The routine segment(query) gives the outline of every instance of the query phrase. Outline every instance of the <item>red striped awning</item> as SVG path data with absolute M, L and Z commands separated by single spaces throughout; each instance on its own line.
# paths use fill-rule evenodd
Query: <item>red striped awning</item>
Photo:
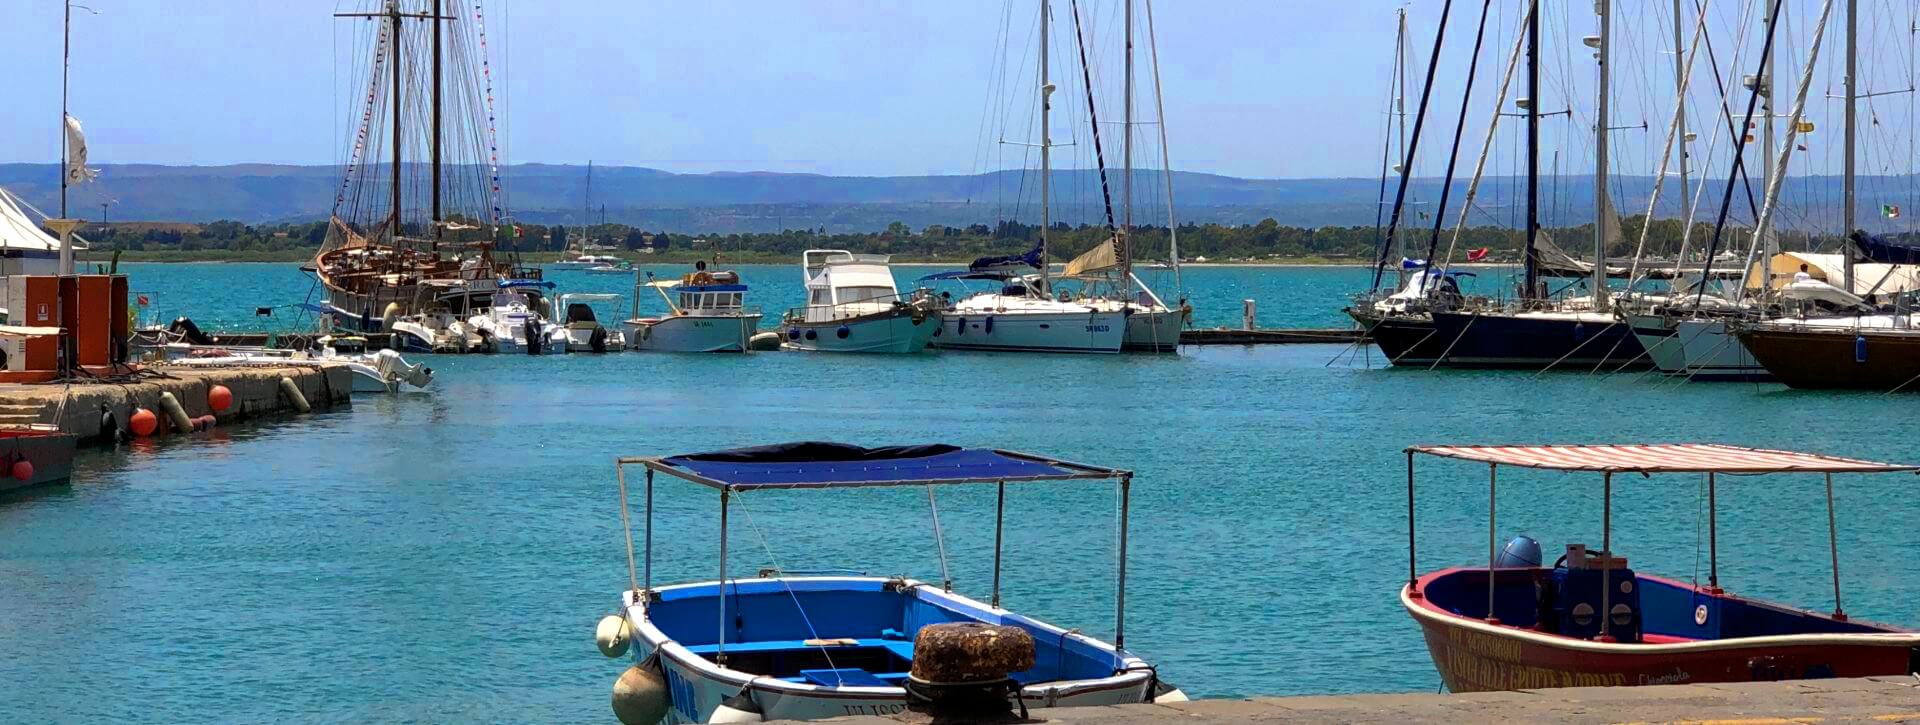
M 1805 453 L 1740 447 L 1717 444 L 1650 444 L 1642 445 L 1438 446 L 1415 446 L 1407 448 L 1407 452 L 1502 465 L 1552 470 L 1573 471 L 1652 473 L 1707 473 L 1752 474 L 1790 472 L 1846 473 L 1898 472 L 1920 470 L 1920 466 L 1900 465 Z

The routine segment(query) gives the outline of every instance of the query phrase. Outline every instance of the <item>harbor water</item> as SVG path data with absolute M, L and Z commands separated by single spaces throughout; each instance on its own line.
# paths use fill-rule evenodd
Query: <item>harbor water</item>
M 1405 446 L 1418 443 L 1710 441 L 1913 462 L 1912 396 L 1810 393 L 1759 384 L 1678 384 L 1641 375 L 1401 370 L 1334 346 L 1193 347 L 1180 354 L 1073 357 L 939 353 L 899 358 L 809 354 L 426 357 L 436 375 L 431 393 L 359 397 L 351 409 L 82 454 L 72 484 L 0 496 L 0 682 L 0 722 L 158 719 L 163 721 L 372 720 L 607 721 L 607 693 L 623 666 L 596 652 L 591 629 L 628 584 L 613 459 L 816 438 L 872 445 L 936 441 L 1028 451 L 1135 470 L 1125 643 L 1194 696 L 1435 690 L 1440 680 L 1396 593 L 1408 575 Z M 752 493 L 735 497 L 729 571 L 845 569 L 941 581 L 941 562 L 924 489 Z M 1117 501 L 1111 484 L 1071 483 L 1009 487 L 1004 599 L 1008 607 L 1105 638 L 1114 634 Z M 1818 476 L 1722 477 L 1718 517 L 1721 583 L 1731 590 L 1822 610 L 1833 607 L 1824 490 Z M 1914 476 L 1836 477 L 1840 558 L 1846 610 L 1851 616 L 1920 626 Z M 1241 298 L 1257 298 L 1264 326 L 1340 326 L 1345 295 L 1366 282 L 1365 270 L 1330 268 L 1206 268 L 1186 271 L 1200 325 L 1238 325 Z M 1690 475 L 1615 480 L 1614 545 L 1640 572 L 1706 579 L 1704 481 Z M 134 287 L 164 316 L 187 314 L 207 328 L 267 328 L 253 308 L 301 301 L 311 283 L 292 265 L 133 265 Z M 1529 532 L 1553 555 L 1566 542 L 1600 543 L 1598 475 L 1501 470 L 1498 537 Z M 1485 561 L 1488 500 L 1484 465 L 1420 462 L 1419 569 Z M 710 579 L 718 574 L 717 494 L 664 478 L 657 489 L 656 582 Z M 936 492 L 954 589 L 984 599 L 990 586 L 993 488 L 951 487 Z M 800 272 L 788 266 L 742 270 L 770 317 L 799 300 Z M 561 272 L 562 291 L 628 291 L 630 277 Z

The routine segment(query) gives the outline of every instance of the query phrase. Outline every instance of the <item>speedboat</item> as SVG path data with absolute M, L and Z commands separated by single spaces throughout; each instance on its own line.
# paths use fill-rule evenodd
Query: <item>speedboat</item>
M 602 620 L 596 642 L 610 658 L 630 654 L 633 663 L 615 687 L 614 709 L 626 723 L 664 716 L 668 722 L 737 722 L 899 714 L 915 703 L 938 705 L 964 699 L 998 710 L 1181 701 L 1186 696 L 1158 678 L 1152 665 L 1125 649 L 1128 494 L 1132 472 L 1000 450 L 928 445 L 870 448 L 832 443 L 806 442 L 675 456 L 622 458 L 617 461 L 623 521 L 640 521 L 646 544 L 637 550 L 633 526 L 627 525 L 629 588 L 619 596 L 619 613 Z M 1121 503 L 1117 547 L 1116 617 L 1111 642 L 1006 609 L 1000 595 L 1000 539 L 996 536 L 991 596 L 985 602 L 957 593 L 942 553 L 940 582 L 858 575 L 793 575 L 771 567 L 756 577 L 730 576 L 726 551 L 729 500 L 771 490 L 894 486 L 927 487 L 954 484 L 998 484 L 1003 496 L 1007 482 L 1110 481 L 1117 486 Z M 709 486 L 719 492 L 719 580 L 656 587 L 652 577 L 655 475 Z M 645 472 L 644 513 L 632 516 L 626 507 L 629 466 Z M 937 505 L 931 535 L 941 539 Z M 977 647 L 952 646 L 966 637 Z
M 609 329 L 602 325 L 590 303 L 620 301 L 621 295 L 611 294 L 566 293 L 558 296 L 557 305 L 562 311 L 564 322 L 561 328 L 561 339 L 569 352 L 597 352 L 618 351 L 625 348 L 625 336 L 621 331 Z
M 631 262 L 623 260 L 618 260 L 614 262 L 601 264 L 590 267 L 584 270 L 589 273 L 602 274 L 630 274 L 634 272 L 634 268 Z
M 939 305 L 924 290 L 905 297 L 898 292 L 887 255 L 856 254 L 843 250 L 808 250 L 803 253 L 803 278 L 808 294 L 806 306 L 788 311 L 783 319 L 783 346 L 793 350 L 848 352 L 917 353 L 926 348 L 940 326 Z
M 676 280 L 651 280 L 635 287 L 631 318 L 624 323 L 627 345 L 634 350 L 669 352 L 745 352 L 762 316 L 758 308 L 743 305 L 748 286 L 740 283 L 737 273 L 730 271 L 710 272 L 702 269 Z M 667 314 L 641 318 L 639 310 L 642 287 L 654 290 L 667 305 Z
M 1112 307 L 1102 309 L 1086 304 L 1052 297 L 1049 280 L 1042 274 L 1022 274 L 1016 267 L 1006 264 L 1006 258 L 988 258 L 976 261 L 968 270 L 930 275 L 921 280 L 966 280 L 985 281 L 993 284 L 995 289 L 977 292 L 953 302 L 942 311 L 943 320 L 931 346 L 943 349 L 1029 352 L 1084 353 L 1119 353 L 1126 334 L 1126 310 Z
M 486 341 L 468 322 L 474 295 L 484 292 L 474 290 L 465 280 L 429 280 L 416 285 L 421 294 L 433 293 L 431 301 L 416 301 L 413 307 L 417 312 L 396 317 L 384 326 L 393 336 L 392 347 L 409 352 L 434 353 L 464 353 L 482 350 Z
M 544 305 L 545 299 L 539 296 L 538 290 L 554 288 L 552 282 L 525 280 L 503 281 L 490 297 L 488 306 L 475 310 L 466 323 L 484 340 L 483 345 L 495 352 L 538 354 L 549 351 L 550 343 L 560 335 L 557 326 L 547 320 L 536 307 Z M 560 345 L 557 351 L 564 352 L 565 345 Z
M 1489 468 L 1488 559 L 1485 566 L 1456 566 L 1421 574 L 1414 553 L 1414 527 L 1409 519 L 1409 579 L 1400 591 L 1401 604 L 1421 627 L 1434 662 L 1449 691 L 1466 692 L 1554 687 L 1671 684 L 1908 675 L 1920 646 L 1920 631 L 1853 619 L 1842 608 L 1833 489 L 1834 474 L 1905 472 L 1920 468 L 1820 455 L 1709 444 L 1562 446 L 1418 446 L 1407 448 L 1409 512 L 1413 510 L 1415 454 L 1472 462 Z M 1832 610 L 1812 611 L 1738 595 L 1723 588 L 1717 572 L 1717 475 L 1824 474 L 1833 588 Z M 1685 581 L 1639 573 L 1613 547 L 1611 525 L 1615 475 L 1671 474 L 1705 474 L 1707 579 Z M 1538 543 L 1523 535 L 1497 552 L 1493 493 L 1501 467 L 1600 472 L 1601 544 L 1598 550 L 1571 543 L 1560 561 L 1544 566 Z M 1824 583 L 1829 572 L 1805 572 Z
M 546 265 L 550 267 L 589 270 L 598 267 L 619 265 L 628 263 L 616 256 L 579 253 L 570 255 Z

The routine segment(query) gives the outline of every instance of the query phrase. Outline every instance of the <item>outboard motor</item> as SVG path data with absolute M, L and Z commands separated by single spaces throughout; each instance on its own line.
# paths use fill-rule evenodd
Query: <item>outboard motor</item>
M 534 320 L 530 319 L 525 322 L 523 331 L 525 336 L 527 353 L 531 355 L 541 355 L 543 340 L 537 325 Z
M 189 344 L 198 345 L 214 345 L 212 338 L 204 333 L 190 318 L 183 316 L 174 320 L 169 326 L 169 332 L 178 335 Z
M 1541 566 L 1542 556 L 1540 544 L 1534 539 L 1525 535 L 1518 535 L 1508 542 L 1500 551 L 1494 562 L 1494 566 L 1501 569 L 1520 568 L 1536 568 Z

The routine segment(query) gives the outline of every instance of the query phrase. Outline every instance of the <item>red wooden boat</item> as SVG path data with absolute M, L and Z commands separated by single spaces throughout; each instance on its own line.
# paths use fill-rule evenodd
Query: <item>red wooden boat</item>
M 0 428 L 0 491 L 4 491 L 65 480 L 70 477 L 76 445 L 76 438 L 49 425 L 36 425 L 26 427 Z
M 1849 619 L 1841 606 L 1832 493 L 1833 474 L 1914 471 L 1916 467 L 1809 454 L 1698 444 L 1612 446 L 1419 446 L 1408 448 L 1409 582 L 1401 589 L 1401 603 L 1422 628 L 1437 669 L 1450 691 L 1463 692 L 1551 687 L 1637 685 L 1899 675 L 1920 670 L 1920 631 Z M 1834 611 L 1824 614 L 1742 597 L 1723 591 L 1717 578 L 1716 474 L 1815 473 L 1825 474 L 1834 586 Z M 1634 572 L 1625 557 L 1611 552 L 1611 492 L 1614 473 L 1705 473 L 1708 481 L 1709 582 L 1703 586 Z M 1602 547 L 1595 552 L 1570 544 L 1565 558 L 1542 567 L 1537 546 L 1523 536 L 1498 552 L 1494 526 L 1498 468 L 1503 465 L 1562 471 L 1589 471 L 1602 473 Z M 1490 466 L 1488 559 L 1486 567 L 1454 567 L 1419 575 L 1414 554 L 1414 454 L 1481 462 Z

